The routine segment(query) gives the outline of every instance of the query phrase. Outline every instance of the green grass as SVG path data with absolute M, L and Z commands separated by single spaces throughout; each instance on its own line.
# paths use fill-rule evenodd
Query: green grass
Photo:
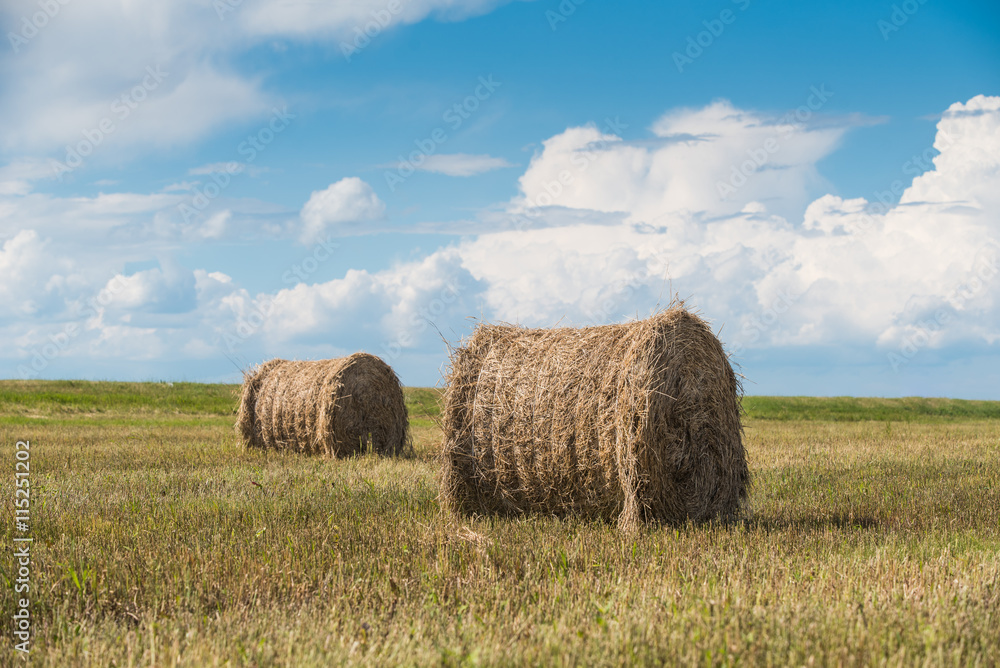
M 911 397 L 902 398 L 806 397 L 778 397 L 748 396 L 743 399 L 744 409 L 750 418 L 765 420 L 812 420 L 857 421 L 861 420 L 923 422 L 975 419 L 1000 419 L 1000 401 L 983 401 Z
M 180 415 L 229 416 L 233 414 L 239 390 L 239 385 L 213 385 L 190 383 L 147 383 L 68 381 L 26 381 L 0 380 L 0 418 L 77 416 L 80 412 L 110 417 L 167 418 Z M 907 421 L 930 421 L 968 419 L 1000 419 L 1000 401 L 974 401 L 913 397 L 894 399 L 841 397 L 827 398 L 746 396 L 742 402 L 749 418 L 762 420 Z M 405 388 L 406 402 L 410 415 L 431 418 L 439 416 L 442 390 L 429 388 Z
M 747 519 L 733 524 L 650 528 L 627 538 L 606 522 L 540 517 L 512 519 L 455 517 L 440 511 L 436 498 L 437 390 L 406 389 L 418 456 L 408 460 L 362 457 L 339 461 L 241 449 L 232 432 L 233 387 L 215 386 L 0 382 L 0 434 L 13 467 L 13 441 L 31 438 L 32 606 L 36 635 L 31 665 L 324 665 L 351 664 L 620 665 L 626 663 L 722 665 L 995 665 L 1000 663 L 1000 421 L 992 419 L 991 406 L 949 401 L 747 398 L 746 440 L 755 483 Z M 0 604 L 5 612 L 14 609 L 10 558 L 0 560 Z M 13 514 L 12 474 L 2 477 L 7 512 Z M 4 666 L 16 660 L 9 644 L 0 650 Z M 12 545 L 11 522 L 3 523 L 3 541 Z
M 441 403 L 443 396 L 443 392 L 437 389 L 421 388 L 405 388 L 404 392 L 407 409 L 411 417 L 416 416 L 432 418 L 436 417 L 440 415 Z
M 185 383 L 154 383 L 67 381 L 26 381 L 0 380 L 0 416 L 41 416 L 48 417 L 84 413 L 99 414 L 157 416 L 184 414 L 193 415 L 229 415 L 233 413 L 238 390 L 236 385 Z

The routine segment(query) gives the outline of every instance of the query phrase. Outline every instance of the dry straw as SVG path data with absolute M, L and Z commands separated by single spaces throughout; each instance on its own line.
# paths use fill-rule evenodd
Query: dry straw
M 408 428 L 408 418 L 402 389 L 398 378 L 391 368 L 379 358 L 365 353 L 356 353 L 344 358 L 314 361 L 270 360 L 245 374 L 236 428 L 247 447 L 285 449 L 308 453 L 321 453 L 340 457 L 368 451 L 384 454 L 409 454 L 412 449 Z
M 735 517 L 748 493 L 749 475 L 742 438 L 740 386 L 721 344 L 705 321 L 685 309 L 682 302 L 645 320 L 624 324 L 582 328 L 531 329 L 506 325 L 481 324 L 452 356 L 442 422 L 445 434 L 442 500 L 453 509 L 468 513 L 543 513 L 616 519 L 623 530 L 632 530 L 644 522 L 680 522 Z

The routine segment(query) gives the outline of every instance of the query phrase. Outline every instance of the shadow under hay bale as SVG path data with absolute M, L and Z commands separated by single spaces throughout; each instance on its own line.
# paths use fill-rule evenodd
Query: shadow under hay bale
M 741 387 L 720 343 L 707 324 L 680 304 L 640 322 L 584 328 L 530 329 L 506 325 L 480 324 L 469 339 L 453 353 L 445 398 L 442 501 L 456 511 L 471 513 L 520 513 L 573 514 L 617 520 L 623 530 L 633 530 L 642 522 L 677 522 L 736 517 L 747 495 L 750 480 L 743 443 L 740 407 Z
M 392 369 L 379 358 L 364 352 L 342 358 L 314 361 L 271 360 L 245 374 L 235 429 L 247 447 L 283 449 L 342 457 L 357 453 L 373 452 L 390 455 L 406 455 L 412 452 L 404 395 L 398 378 Z

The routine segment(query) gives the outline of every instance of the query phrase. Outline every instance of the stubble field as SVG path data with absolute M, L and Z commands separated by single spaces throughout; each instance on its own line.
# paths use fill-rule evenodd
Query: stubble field
M 3 485 L 5 553 L 14 545 L 14 443 L 30 439 L 31 665 L 157 666 L 391 664 L 584 665 L 677 662 L 710 665 L 997 665 L 1000 661 L 1000 402 L 778 398 L 746 398 L 746 440 L 754 483 L 747 518 L 732 524 L 650 528 L 624 537 L 608 522 L 540 517 L 513 519 L 455 517 L 439 510 L 437 495 L 437 391 L 407 389 L 416 458 L 396 460 L 371 456 L 340 460 L 243 450 L 234 434 L 235 387 L 223 385 L 0 381 L 0 437 L 9 462 Z M 24 658 L 13 649 L 14 561 L 0 560 L 0 600 L 7 619 L 2 663 L 10 666 Z

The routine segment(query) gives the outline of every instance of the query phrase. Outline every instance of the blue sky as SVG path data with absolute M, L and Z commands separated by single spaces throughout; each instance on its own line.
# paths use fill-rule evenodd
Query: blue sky
M 755 394 L 925 395 L 996 399 L 1000 367 L 1000 275 L 1000 8 L 989 2 L 766 3 L 754 0 L 664 3 L 470 0 L 368 0 L 330 4 L 227 0 L 160 3 L 6 2 L 0 12 L 6 42 L 0 52 L 0 268 L 0 377 L 235 381 L 241 368 L 271 357 L 320 358 L 364 350 L 386 357 L 407 384 L 435 385 L 453 345 L 481 318 L 540 326 L 601 324 L 642 317 L 677 294 L 713 323 Z

